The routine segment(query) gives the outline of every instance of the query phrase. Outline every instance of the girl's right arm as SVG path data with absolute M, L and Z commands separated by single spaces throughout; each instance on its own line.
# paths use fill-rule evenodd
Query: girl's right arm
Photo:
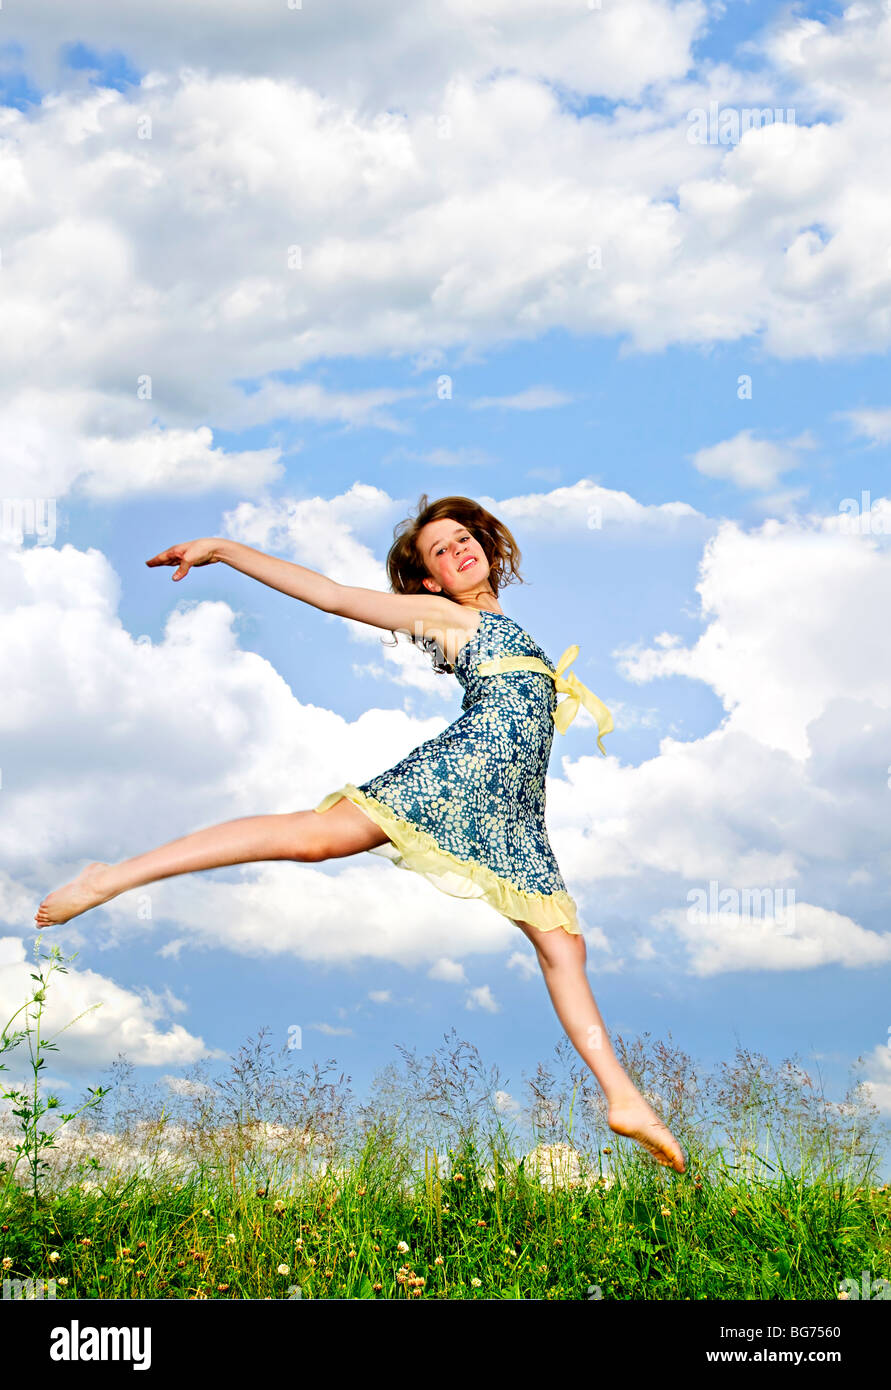
M 473 626 L 472 612 L 442 595 L 428 594 L 399 594 L 342 585 L 320 573 L 228 539 L 208 538 L 171 547 L 146 562 L 149 567 L 177 565 L 174 581 L 184 578 L 190 568 L 217 562 L 223 562 L 270 587 L 324 611 L 385 629 L 433 637 L 443 645 L 449 631 L 460 633 L 459 642 Z

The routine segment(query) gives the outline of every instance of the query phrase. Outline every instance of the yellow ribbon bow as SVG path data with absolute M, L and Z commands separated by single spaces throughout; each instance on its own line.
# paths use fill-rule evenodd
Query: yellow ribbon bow
M 554 715 L 554 724 L 561 733 L 565 732 L 574 719 L 581 703 L 593 715 L 598 727 L 598 748 L 606 756 L 601 737 L 614 729 L 612 717 L 608 709 L 599 698 L 571 672 L 565 679 L 563 674 L 579 655 L 579 646 L 575 644 L 566 649 L 556 666 L 555 683 L 556 692 L 567 695 L 565 699 L 558 703 Z
M 614 729 L 612 717 L 607 707 L 572 673 L 565 679 L 563 673 L 575 660 L 579 652 L 578 644 L 566 649 L 554 670 L 539 658 L 532 656 L 503 656 L 480 663 L 476 669 L 479 675 L 497 675 L 512 671 L 532 670 L 539 671 L 553 678 L 557 692 L 565 694 L 567 698 L 557 704 L 554 715 L 554 722 L 557 729 L 564 734 L 575 717 L 581 703 L 593 715 L 598 727 L 598 748 L 606 756 L 601 737 Z

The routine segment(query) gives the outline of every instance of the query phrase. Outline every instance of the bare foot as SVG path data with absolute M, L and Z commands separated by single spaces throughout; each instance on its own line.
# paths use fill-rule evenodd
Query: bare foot
M 48 895 L 41 903 L 35 916 L 35 921 L 41 926 L 61 924 L 107 900 L 113 895 L 106 890 L 104 872 L 109 866 L 98 861 L 89 864 L 74 880 Z
M 613 1132 L 637 1141 L 662 1164 L 683 1173 L 687 1168 L 682 1149 L 676 1139 L 638 1091 L 628 1097 L 611 1103 L 608 1110 L 608 1123 Z

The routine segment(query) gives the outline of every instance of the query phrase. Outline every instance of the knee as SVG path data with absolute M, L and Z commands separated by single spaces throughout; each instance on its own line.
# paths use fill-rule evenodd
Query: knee
M 327 846 L 320 843 L 311 843 L 298 845 L 291 856 L 296 862 L 321 862 L 331 857 Z
M 288 818 L 290 822 L 287 837 L 287 857 L 298 862 L 320 862 L 331 857 L 331 836 L 322 816 L 312 812 L 295 812 Z
M 546 931 L 521 922 L 520 925 L 535 947 L 542 968 L 550 970 L 557 968 L 584 968 L 586 961 L 586 946 L 584 938 L 581 934 L 571 934 L 560 926 Z
M 561 926 L 548 932 L 541 933 L 541 940 L 539 944 L 539 954 L 543 967 L 550 969 L 575 970 L 584 968 L 586 961 L 586 949 L 584 937 L 566 932 Z

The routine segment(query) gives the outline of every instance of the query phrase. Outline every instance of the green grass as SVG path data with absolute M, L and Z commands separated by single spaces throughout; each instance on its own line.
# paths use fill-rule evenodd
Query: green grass
M 641 1169 L 614 1183 L 550 1187 L 526 1177 L 522 1169 L 496 1172 L 488 1186 L 473 1151 L 446 1158 L 453 1176 L 440 1178 L 431 1153 L 426 1176 L 406 1191 L 388 1162 L 369 1151 L 343 1174 L 311 1176 L 286 1192 L 201 1181 L 160 1185 L 137 1178 L 92 1192 L 73 1185 L 34 1209 L 26 1192 L 8 1194 L 1 1213 L 0 1250 L 6 1278 L 56 1279 L 55 1297 L 92 1299 L 443 1298 L 690 1300 L 838 1299 L 840 1280 L 891 1276 L 891 1190 L 816 1181 L 807 1184 L 785 1176 L 739 1182 L 728 1173 L 675 1175 Z
M 90 1088 L 82 1105 L 65 1114 L 44 1086 L 46 1055 L 59 1049 L 43 1025 L 47 986 L 65 964 L 58 952 L 42 953 L 37 939 L 32 997 L 0 1032 L 5 1113 L 0 1113 L 0 1272 L 9 1298 L 26 1279 L 60 1299 L 472 1298 L 638 1300 L 836 1300 L 844 1282 L 891 1280 L 891 1191 L 877 1184 L 878 1112 L 863 1084 L 855 1083 L 835 1102 L 796 1058 L 776 1064 L 743 1048 L 711 1072 L 668 1041 L 614 1039 L 621 1064 L 679 1139 L 689 1160 L 684 1175 L 665 1168 L 608 1130 L 603 1093 L 565 1037 L 525 1083 L 524 1103 L 454 1030 L 429 1059 L 399 1047 L 401 1063 L 385 1066 L 361 1103 L 333 1061 L 301 1070 L 287 1045 L 276 1056 L 263 1031 L 232 1059 L 228 1074 L 211 1077 L 200 1065 L 165 1089 L 138 1091 L 125 1058 L 114 1066 L 111 1086 Z M 8 1071 L 27 1049 L 24 1080 Z

